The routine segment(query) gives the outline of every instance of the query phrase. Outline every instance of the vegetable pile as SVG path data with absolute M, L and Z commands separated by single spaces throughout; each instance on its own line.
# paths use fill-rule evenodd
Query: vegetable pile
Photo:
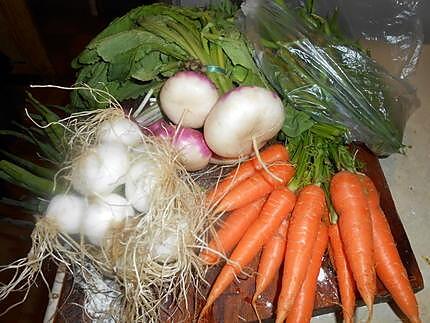
M 38 215 L 32 237 L 33 246 L 27 257 L 1 269 L 16 271 L 10 283 L 0 287 L 0 301 L 15 291 L 28 291 L 41 271 L 43 261 L 49 258 L 84 277 L 89 286 L 100 277 L 110 277 L 118 286 L 118 300 L 106 312 L 125 321 L 158 322 L 164 314 L 174 321 L 179 313 L 186 320 L 204 320 L 217 300 L 239 274 L 246 272 L 253 259 L 258 259 L 252 304 L 259 320 L 259 300 L 283 267 L 281 287 L 276 299 L 276 322 L 310 322 L 315 298 L 317 276 L 327 249 L 336 272 L 345 322 L 353 322 L 357 292 L 367 306 L 371 318 L 378 277 L 411 322 L 420 322 L 416 300 L 371 179 L 361 172 L 362 165 L 347 145 L 353 139 L 363 140 L 376 154 L 396 153 L 402 147 L 401 128 L 391 116 L 403 114 L 399 107 L 389 105 L 392 98 L 377 66 L 358 45 L 340 35 L 333 18 L 327 20 L 314 14 L 312 1 L 294 10 L 269 1 L 245 2 L 241 13 L 242 31 L 237 25 L 238 10 L 227 1 L 208 9 L 182 8 L 160 4 L 142 6 L 115 20 L 88 44 L 71 65 L 77 70 L 76 85 L 66 89 L 71 91 L 71 104 L 67 107 L 47 107 L 29 95 L 32 109 L 26 113 L 36 127 L 20 127 L 23 132 L 4 131 L 0 134 L 17 136 L 34 144 L 46 163 L 42 166 L 5 152 L 13 162 L 0 161 L 0 177 L 32 192 L 42 203 L 2 200 L 26 208 Z M 213 265 L 222 265 L 208 295 L 202 295 L 207 270 Z M 205 296 L 203 308 L 189 302 L 191 290 L 195 301 Z M 98 289 L 92 285 L 88 292 Z

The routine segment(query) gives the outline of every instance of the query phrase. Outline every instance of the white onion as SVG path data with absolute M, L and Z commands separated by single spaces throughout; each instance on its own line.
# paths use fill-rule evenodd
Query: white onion
M 178 242 L 179 236 L 178 238 L 179 233 L 171 231 L 164 231 L 163 233 L 159 232 L 155 238 L 150 251 L 151 257 L 156 261 L 160 263 L 170 262 L 177 260 L 179 252 L 178 249 Z
M 125 176 L 129 167 L 129 159 L 127 146 L 117 143 L 112 142 L 98 145 L 86 152 L 77 160 L 72 164 L 72 187 L 78 192 L 86 196 L 95 195 L 105 195 L 114 191 L 117 187 L 125 182 Z
M 159 184 L 160 178 L 160 168 L 155 161 L 149 158 L 140 158 L 132 164 L 127 174 L 125 185 L 125 195 L 127 199 L 136 210 L 140 212 L 147 212 L 150 206 L 155 187 Z
M 88 239 L 92 243 L 96 245 L 101 246 L 105 238 L 107 238 L 110 229 L 115 225 L 120 223 L 126 219 L 126 218 L 134 216 L 135 213 L 129 202 L 123 197 L 117 194 L 113 193 L 102 198 L 98 198 L 88 204 L 87 212 L 82 225 L 82 232 Z
M 138 144 L 142 141 L 142 134 L 138 125 L 134 122 L 129 119 L 122 117 L 116 117 L 105 121 L 100 124 L 97 133 L 97 140 L 102 143 L 109 142 L 116 142 L 124 144 L 126 146 L 134 146 Z
M 156 261 L 160 263 L 167 263 L 172 262 L 177 260 L 181 252 L 181 246 L 184 247 L 184 243 L 183 239 L 187 240 L 189 235 L 185 234 L 188 230 L 188 224 L 185 219 L 181 219 L 184 221 L 173 223 L 168 223 L 162 228 L 156 229 L 153 240 L 151 245 L 150 254 L 152 258 Z M 185 245 L 187 242 L 185 240 Z
M 59 228 L 60 232 L 68 234 L 76 234 L 80 232 L 80 227 L 86 211 L 86 203 L 83 198 L 73 194 L 58 194 L 52 198 L 48 206 L 46 213 L 46 217 L 53 219 Z

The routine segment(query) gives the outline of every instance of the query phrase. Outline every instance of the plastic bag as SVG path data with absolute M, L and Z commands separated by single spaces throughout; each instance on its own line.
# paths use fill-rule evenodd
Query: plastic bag
M 241 28 L 254 47 L 256 61 L 267 78 L 289 105 L 310 115 L 316 121 L 342 125 L 348 128 L 348 140 L 364 142 L 377 156 L 385 156 L 399 151 L 403 148 L 402 140 L 405 123 L 415 105 L 415 91 L 409 84 L 390 74 L 368 56 L 360 46 L 341 32 L 334 16 L 324 19 L 313 12 L 313 1 L 307 1 L 304 6 L 294 9 L 277 1 L 265 0 L 248 0 L 241 5 L 243 14 L 240 20 Z
M 323 14 L 333 11 L 337 7 L 339 14 L 339 21 L 342 25 L 342 29 L 350 36 L 355 39 L 363 39 L 381 42 L 389 45 L 385 50 L 393 64 L 390 64 L 390 73 L 401 78 L 406 78 L 414 71 L 421 52 L 424 37 L 422 23 L 418 16 L 421 9 L 419 0 L 383 0 L 373 1 L 369 0 L 365 1 L 346 0 L 316 0 L 317 11 Z

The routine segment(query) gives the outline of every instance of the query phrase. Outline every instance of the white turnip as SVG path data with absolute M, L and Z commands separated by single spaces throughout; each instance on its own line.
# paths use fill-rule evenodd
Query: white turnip
M 264 88 L 252 86 L 243 86 L 234 89 L 228 92 L 219 99 L 209 114 L 204 125 L 204 137 L 210 149 L 219 156 L 227 158 L 236 158 L 245 156 L 249 154 L 253 151 L 253 146 L 258 149 L 264 145 L 267 141 L 275 136 L 282 127 L 284 120 L 284 108 L 281 99 L 274 93 Z
M 189 171 L 196 171 L 202 169 L 207 166 L 212 155 L 212 153 L 206 143 L 202 133 L 196 129 L 179 127 L 175 127 L 162 120 L 161 120 L 148 127 L 148 132 L 156 136 L 167 138 L 172 141 L 173 146 L 175 147 L 178 153 L 178 161 Z
M 160 107 L 167 117 L 175 124 L 179 124 L 183 127 L 190 128 L 201 128 L 208 114 L 218 99 L 219 95 L 217 89 L 210 79 L 204 74 L 192 71 L 182 71 L 177 73 L 166 81 L 160 92 Z

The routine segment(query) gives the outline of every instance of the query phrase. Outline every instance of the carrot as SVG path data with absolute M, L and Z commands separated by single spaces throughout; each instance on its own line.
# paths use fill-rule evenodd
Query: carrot
M 269 286 L 280 267 L 284 258 L 285 251 L 288 226 L 288 220 L 284 219 L 276 234 L 268 240 L 263 247 L 259 262 L 256 279 L 256 283 L 255 292 L 253 297 L 252 304 L 256 304 L 255 303 L 259 295 Z
M 216 203 L 220 201 L 231 189 L 251 176 L 255 174 L 256 170 L 252 161 L 247 161 L 237 166 L 234 170 L 233 170 L 221 181 L 211 190 L 207 193 L 206 198 L 209 203 Z
M 274 187 L 278 187 L 283 186 L 293 177 L 295 173 L 295 169 L 292 164 L 285 162 L 281 162 L 283 163 L 273 164 L 268 167 L 269 172 L 263 169 L 258 172 L 262 174 L 266 181 L 273 185 Z
M 376 280 L 373 239 L 372 226 L 366 197 L 362 189 L 361 182 L 359 176 L 353 173 L 346 171 L 341 171 L 334 175 L 330 184 L 330 192 L 333 205 L 339 216 L 339 228 L 342 241 L 343 241 L 345 254 L 350 267 L 359 292 L 369 311 L 368 321 L 372 317 L 374 299 L 376 292 Z
M 234 211 L 226 218 L 221 227 L 216 233 L 216 237 L 209 242 L 208 249 L 203 250 L 200 254 L 200 258 L 209 264 L 216 264 L 220 258 L 217 252 L 226 254 L 232 250 L 242 237 L 248 228 L 258 216 L 267 198 L 264 197 Z
M 287 148 L 282 144 L 272 144 L 261 152 L 260 155 L 260 160 L 256 158 L 251 159 L 256 170 L 259 170 L 263 168 L 261 161 L 265 163 L 266 164 L 270 164 L 277 161 L 288 161 L 289 159 L 289 154 Z
M 380 206 L 379 195 L 375 186 L 369 177 L 363 175 L 361 177 L 364 189 L 367 194 L 373 230 L 373 235 L 375 250 L 375 266 L 377 275 L 387 289 L 391 294 L 395 302 L 411 322 L 420 322 L 417 300 L 410 284 L 406 270 L 402 262 L 389 226 L 384 213 Z
M 312 316 L 316 294 L 317 280 L 321 266 L 324 253 L 327 248 L 328 242 L 328 229 L 326 224 L 320 221 L 317 238 L 314 244 L 311 259 L 308 267 L 306 270 L 306 276 L 300 289 L 300 291 L 295 300 L 290 312 L 287 317 L 286 323 L 299 323 L 310 322 Z
M 329 227 L 329 236 L 330 244 L 329 248 L 333 265 L 336 271 L 342 307 L 343 317 L 345 323 L 352 323 L 353 319 L 356 299 L 355 294 L 355 283 L 348 263 L 344 252 L 343 245 L 340 235 L 338 224 L 331 224 Z
M 278 305 L 276 313 L 276 322 L 283 322 L 287 316 L 299 291 L 305 277 L 312 253 L 314 243 L 317 237 L 320 222 L 326 208 L 325 201 L 325 193 L 321 187 L 314 185 L 307 185 L 299 193 L 297 201 L 293 211 L 288 230 L 287 239 L 287 243 L 282 280 L 282 285 L 278 301 Z
M 280 144 L 272 144 L 260 153 L 260 160 L 256 158 L 255 157 L 241 164 L 235 169 L 230 172 L 226 177 L 215 186 L 215 188 L 208 192 L 206 197 L 209 202 L 213 203 L 217 202 L 231 190 L 234 186 L 248 178 L 263 167 L 260 161 L 264 162 L 266 164 L 270 164 L 277 161 L 289 161 L 289 156 L 288 151 L 284 145 Z
M 294 207 L 296 198 L 294 194 L 286 188 L 280 188 L 275 190 L 271 193 L 263 207 L 259 216 L 248 229 L 234 250 L 230 257 L 230 261 L 223 268 L 215 281 L 209 294 L 205 305 L 200 314 L 200 318 L 206 313 L 215 301 L 224 291 L 234 279 L 237 274 L 241 272 L 243 268 L 249 264 L 262 247 L 276 231 L 284 219 L 287 217 Z
M 220 202 L 216 208 L 215 212 L 230 211 L 241 207 L 269 194 L 274 188 L 286 183 L 294 176 L 294 167 L 288 163 L 284 163 L 282 164 L 269 166 L 269 171 L 282 180 L 282 183 L 274 179 L 263 170 L 261 170 L 242 182 L 236 185 Z

